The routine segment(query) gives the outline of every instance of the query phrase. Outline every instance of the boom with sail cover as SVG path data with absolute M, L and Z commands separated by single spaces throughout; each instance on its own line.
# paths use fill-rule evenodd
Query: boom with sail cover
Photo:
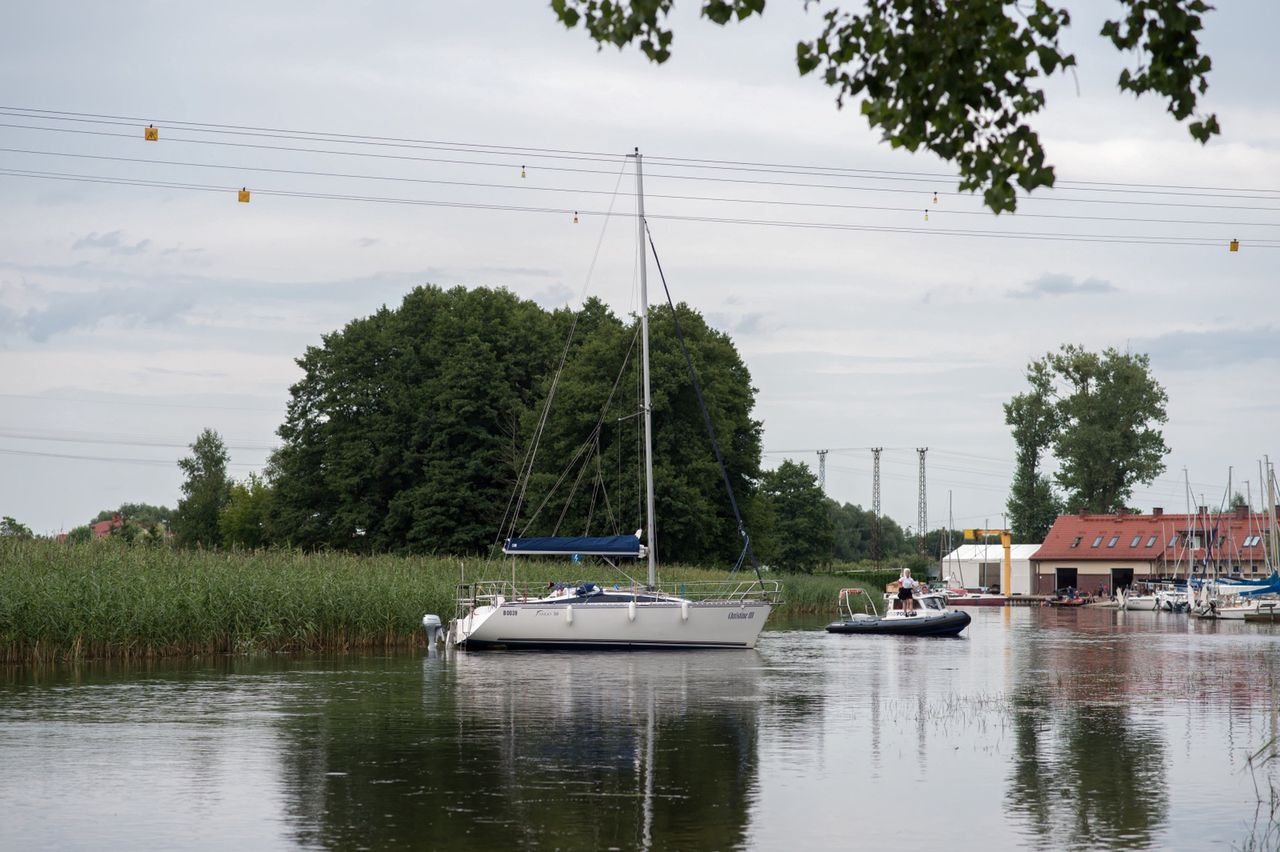
M 503 552 L 509 555 L 553 555 L 562 556 L 571 555 L 642 558 L 647 551 L 636 534 L 598 537 L 568 537 L 564 536 L 511 538 L 504 541 Z

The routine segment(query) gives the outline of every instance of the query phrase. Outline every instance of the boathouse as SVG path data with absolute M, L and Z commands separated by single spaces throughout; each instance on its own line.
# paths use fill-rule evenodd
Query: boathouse
M 1149 514 L 1081 514 L 1059 516 L 1041 545 L 1031 558 L 1036 594 L 1052 594 L 1055 590 L 1072 587 L 1091 594 L 1103 589 L 1107 595 L 1136 583 L 1186 577 L 1191 564 L 1196 574 L 1258 576 L 1265 574 L 1264 544 L 1270 527 L 1267 515 L 1240 507 L 1227 513 L 1211 513 L 1203 506 L 1196 514 L 1167 514 L 1157 507 Z

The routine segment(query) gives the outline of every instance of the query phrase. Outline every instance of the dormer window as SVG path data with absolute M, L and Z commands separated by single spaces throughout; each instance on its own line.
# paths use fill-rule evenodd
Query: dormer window
M 1104 537 L 1104 536 L 1100 534 L 1093 541 L 1091 547 L 1095 548 L 1099 547 Z
M 1153 534 L 1148 539 L 1145 546 L 1148 548 L 1150 548 L 1154 546 L 1158 539 L 1157 535 Z
M 1074 537 L 1070 547 L 1074 549 L 1081 543 L 1083 536 L 1078 535 Z
M 1134 548 L 1138 547 L 1142 537 L 1140 533 L 1132 538 L 1130 545 L 1129 544 L 1130 548 Z
M 1107 544 L 1107 548 L 1114 548 L 1118 542 L 1120 537 L 1119 535 L 1113 535 L 1109 540 Z

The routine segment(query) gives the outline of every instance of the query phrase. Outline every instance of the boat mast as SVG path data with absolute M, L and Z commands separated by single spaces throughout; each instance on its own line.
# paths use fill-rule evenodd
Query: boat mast
M 653 589 L 657 585 L 656 566 L 656 524 L 654 482 L 652 452 L 652 434 L 649 339 L 647 287 L 647 258 L 642 167 L 642 157 L 635 147 L 638 245 L 639 257 L 640 313 L 642 337 L 643 391 L 643 420 L 646 491 L 648 586 Z

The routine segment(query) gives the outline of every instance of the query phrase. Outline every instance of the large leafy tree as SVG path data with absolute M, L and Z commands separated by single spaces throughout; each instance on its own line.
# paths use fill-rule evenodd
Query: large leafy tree
M 1065 493 L 1064 509 L 1108 514 L 1124 509 L 1135 485 L 1148 484 L 1165 470 L 1164 456 L 1169 452 L 1158 426 L 1166 422 L 1167 393 L 1150 373 L 1149 357 L 1144 354 L 1120 353 L 1112 347 L 1101 353 L 1089 352 L 1078 346 L 1066 345 L 1029 366 L 1032 390 L 1013 399 L 1006 411 L 1016 435 L 1023 435 L 1018 454 L 1044 447 L 1048 438 L 1059 467 L 1055 480 Z M 1024 513 L 1035 508 L 1033 504 L 1019 504 L 1016 508 Z
M 775 469 L 764 474 L 761 483 L 762 494 L 769 504 L 772 521 L 770 557 L 782 568 L 788 570 L 811 571 L 819 566 L 830 562 L 834 543 L 832 518 L 829 512 L 828 502 L 818 485 L 816 477 L 805 464 L 786 460 Z
M 295 387 L 271 470 L 274 488 L 269 526 L 298 546 L 474 554 L 486 550 L 500 534 L 628 534 L 645 525 L 638 453 L 641 402 L 637 394 L 639 358 L 635 319 L 624 323 L 599 302 L 589 301 L 575 318 L 565 311 L 547 312 L 502 290 L 424 287 L 411 292 L 400 306 L 351 323 L 298 360 L 307 375 Z M 736 557 L 741 547 L 673 329 L 670 311 L 657 310 L 651 319 L 653 406 L 659 556 L 698 563 Z M 680 305 L 681 326 L 702 381 L 732 482 L 748 509 L 759 468 L 760 424 L 749 416 L 755 400 L 748 373 L 730 340 Z
M 914 151 L 923 148 L 958 166 L 961 190 L 981 191 L 988 207 L 998 213 L 1016 208 L 1016 186 L 1028 191 L 1053 184 L 1055 176 L 1038 136 L 1025 121 L 1045 106 L 1046 98 L 1038 79 L 1077 65 L 1075 56 L 1064 51 L 1058 37 L 1071 20 L 1067 8 L 1042 0 L 1025 3 L 989 0 L 867 0 L 854 10 L 827 4 L 820 34 L 795 46 L 799 73 L 814 74 L 835 91 L 839 107 L 849 98 L 861 99 L 860 111 L 890 145 Z M 1120 72 L 1118 88 L 1138 95 L 1150 93 L 1167 99 L 1167 109 L 1178 121 L 1194 116 L 1188 131 L 1202 143 L 1220 131 L 1215 115 L 1195 116 L 1198 97 L 1206 91 L 1211 60 L 1200 52 L 1201 17 L 1212 8 L 1201 0 L 1119 0 L 1123 13 L 1103 26 L 1101 34 L 1119 50 L 1133 53 L 1137 67 Z M 656 64 L 671 56 L 673 34 L 666 22 L 675 0 L 551 0 L 554 12 L 569 29 L 581 23 L 595 42 L 623 47 L 634 42 Z M 718 25 L 764 14 L 766 0 L 701 0 L 701 15 Z
M 229 499 L 231 483 L 227 475 L 228 452 L 222 439 L 216 431 L 205 428 L 190 446 L 192 454 L 178 461 L 178 465 L 186 477 L 181 487 L 183 495 L 173 516 L 174 531 L 180 545 L 188 547 L 215 547 L 220 544 L 219 515 Z
M 1032 390 L 1016 396 L 1004 406 L 1006 423 L 1011 426 L 1016 448 L 1014 476 L 1007 505 L 1011 532 L 1016 541 L 1030 543 L 1041 542 L 1062 508 L 1062 503 L 1054 491 L 1050 477 L 1041 471 L 1042 458 L 1050 451 L 1061 428 L 1062 417 L 1053 400 L 1053 375 L 1047 359 L 1034 362 L 1028 366 L 1027 378 Z
M 305 547 L 457 553 L 477 552 L 493 539 L 514 479 L 522 419 L 540 394 L 542 379 L 555 361 L 559 322 L 534 304 L 503 290 L 421 287 L 409 292 L 397 309 L 384 308 L 329 335 L 297 360 L 305 375 L 294 387 L 270 471 L 276 489 L 270 512 L 272 525 L 288 543 Z

